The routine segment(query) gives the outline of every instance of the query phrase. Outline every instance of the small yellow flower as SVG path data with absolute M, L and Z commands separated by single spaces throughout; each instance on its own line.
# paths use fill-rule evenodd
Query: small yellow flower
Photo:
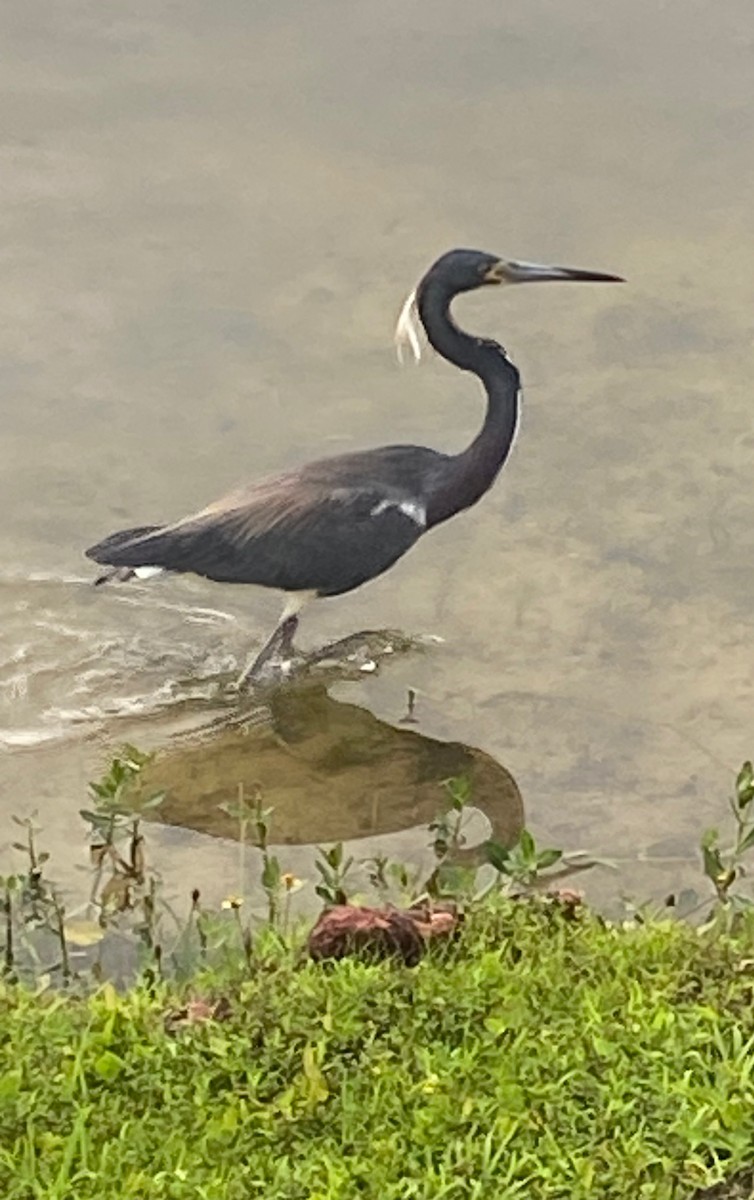
M 303 881 L 290 872 L 283 872 L 280 877 L 281 883 L 285 891 L 289 893 L 299 890 L 303 885 Z
M 243 904 L 243 896 L 232 895 L 225 898 L 222 902 L 222 908 L 226 910 L 239 910 Z

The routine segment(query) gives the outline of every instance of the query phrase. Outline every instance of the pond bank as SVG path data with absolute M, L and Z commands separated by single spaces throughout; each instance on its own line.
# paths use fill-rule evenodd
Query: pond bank
M 735 933 L 665 920 L 611 925 L 582 907 L 562 906 L 542 898 L 519 901 L 492 896 L 471 909 L 456 938 L 433 947 L 414 969 L 389 961 L 312 963 L 295 942 L 266 930 L 258 935 L 246 961 L 184 985 L 145 981 L 121 995 L 109 984 L 88 998 L 2 986 L 0 994 L 0 1193 L 9 1200 L 76 1196 L 77 1200 L 283 1197 L 287 1200 L 351 1200 L 354 1195 L 390 1200 L 508 1196 L 685 1198 L 739 1175 L 739 1182 L 711 1194 L 718 1200 L 741 1195 L 752 1156 L 751 1114 L 754 1103 L 754 931 L 747 916 L 738 919 Z

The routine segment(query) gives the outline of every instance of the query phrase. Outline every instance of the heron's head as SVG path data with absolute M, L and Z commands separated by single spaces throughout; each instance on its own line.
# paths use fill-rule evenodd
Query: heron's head
M 469 291 L 483 286 L 547 281 L 624 282 L 621 278 L 615 275 L 585 270 L 504 259 L 486 252 L 464 249 L 456 249 L 446 253 L 433 264 L 422 279 L 418 291 L 433 283 L 440 284 L 453 294 Z
M 622 278 L 612 274 L 504 259 L 485 252 L 466 249 L 454 249 L 444 254 L 434 262 L 403 305 L 396 329 L 396 341 L 399 357 L 402 357 L 402 346 L 408 343 L 415 359 L 420 359 L 420 337 L 417 318 L 423 303 L 432 297 L 443 306 L 455 295 L 487 286 L 550 281 L 573 282 L 623 282 Z

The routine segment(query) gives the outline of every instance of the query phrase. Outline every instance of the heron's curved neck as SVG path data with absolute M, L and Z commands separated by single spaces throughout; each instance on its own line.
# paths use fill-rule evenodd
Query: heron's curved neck
M 518 370 L 498 343 L 470 335 L 458 327 L 449 311 L 453 295 L 440 285 L 428 280 L 417 298 L 419 315 L 430 343 L 438 354 L 460 369 L 474 373 L 481 381 L 487 397 L 487 409 L 482 429 L 465 451 L 449 459 L 449 467 L 433 488 L 427 504 L 427 526 L 436 525 L 475 503 L 489 489 L 506 460 L 515 438 L 520 406 L 520 378 Z

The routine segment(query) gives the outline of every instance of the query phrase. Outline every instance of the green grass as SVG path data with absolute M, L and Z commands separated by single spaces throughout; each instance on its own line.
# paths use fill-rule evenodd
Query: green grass
M 198 1200 L 355 1200 L 494 1200 L 501 1197 L 682 1198 L 745 1167 L 754 1157 L 754 1015 L 750 934 L 704 934 L 668 921 L 615 929 L 586 912 L 570 921 L 543 903 L 485 902 L 468 920 L 459 942 L 410 969 L 394 964 L 348 960 L 316 966 L 264 934 L 249 977 L 212 982 L 231 1002 L 231 1017 L 165 1031 L 165 1013 L 182 999 L 166 988 L 142 985 L 119 997 L 109 985 L 85 1000 L 6 988 L 0 994 L 0 1195 L 7 1200 L 105 1200 L 111 1198 Z

